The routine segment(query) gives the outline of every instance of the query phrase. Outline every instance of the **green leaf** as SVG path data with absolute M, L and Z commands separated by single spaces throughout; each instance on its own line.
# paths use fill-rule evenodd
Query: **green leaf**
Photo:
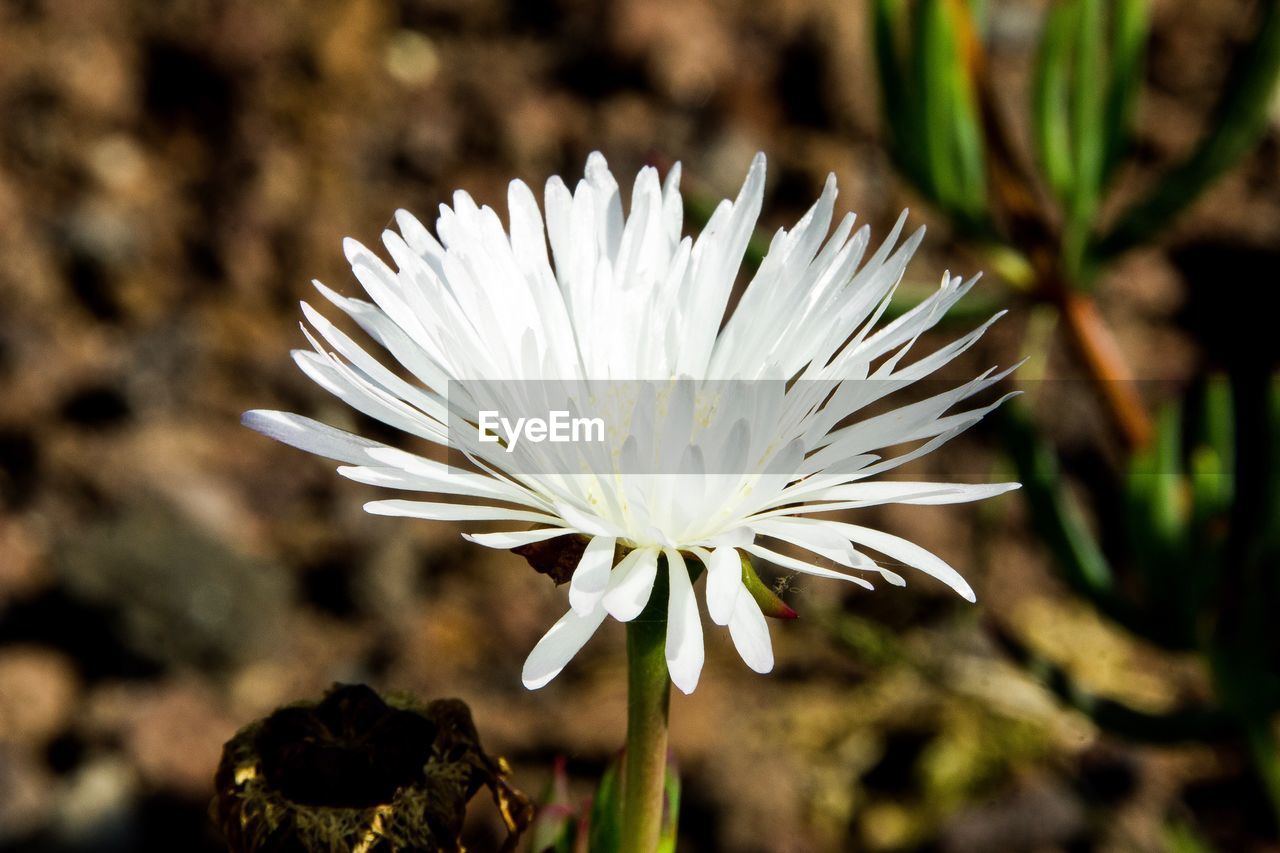
M 1066 269 L 1073 279 L 1079 278 L 1087 241 L 1100 194 L 1105 146 L 1103 123 L 1102 17 L 1101 0 L 1077 0 L 1074 71 L 1069 97 L 1071 129 L 1071 153 L 1073 164 L 1073 178 L 1068 197 L 1064 247 Z
M 923 126 L 921 130 L 924 140 L 928 185 L 935 199 L 944 209 L 958 210 L 961 190 L 959 177 L 954 168 L 952 153 L 954 145 L 948 102 L 951 92 L 948 69 L 954 58 L 951 35 L 943 0 L 919 0 L 913 21 L 913 38 L 911 44 L 911 56 L 913 75 L 911 96 L 922 103 Z
M 910 96 L 900 45 L 905 30 L 906 6 L 903 0 L 875 0 L 873 8 L 872 35 L 882 109 L 889 137 L 889 151 L 896 165 L 907 179 L 928 194 L 928 177 L 925 166 L 924 136 L 920 133 L 919 100 Z
M 1187 481 L 1182 462 L 1182 423 L 1179 409 L 1175 404 L 1164 407 L 1157 419 L 1154 441 L 1131 459 L 1127 478 L 1128 536 L 1132 559 L 1141 572 L 1146 593 L 1145 608 L 1150 617 L 1151 638 L 1173 648 L 1194 647 L 1201 601 L 1198 593 L 1204 578 L 1197 541 L 1192 540 L 1186 496 Z
M 1280 377 L 1272 377 L 1268 387 L 1266 453 L 1264 464 L 1270 469 L 1266 471 L 1266 485 L 1263 501 L 1263 518 L 1267 520 L 1262 531 L 1260 547 L 1264 552 L 1263 559 L 1280 560 Z
M 658 845 L 657 853 L 675 853 L 678 839 L 678 827 L 681 791 L 681 784 L 678 774 L 669 763 L 665 772 L 664 787 L 665 797 L 663 826 Z
M 1274 82 L 1280 69 L 1280 0 L 1266 0 L 1256 37 L 1240 55 L 1225 86 L 1223 94 L 1207 131 L 1188 158 L 1156 182 L 1153 189 L 1142 199 L 1123 212 L 1112 229 L 1092 245 L 1090 253 L 1094 261 L 1104 261 L 1153 238 L 1252 147 L 1266 127 Z
M 974 84 L 965 54 L 975 30 L 969 0 L 874 0 L 872 11 L 872 35 L 882 107 L 889 138 L 889 151 L 897 168 L 925 197 L 952 216 L 958 226 L 972 233 L 990 235 L 992 231 L 988 210 L 985 143 Z
M 588 831 L 589 844 L 588 849 L 592 851 L 613 851 L 621 848 L 622 793 L 621 788 L 621 755 L 609 763 L 601 777 L 592 802 Z
M 1131 140 L 1132 125 L 1143 78 L 1146 45 L 1149 34 L 1149 0 L 1114 0 L 1111 11 L 1110 78 L 1106 101 L 1105 118 L 1105 150 L 1101 177 L 1104 184 L 1112 177 L 1127 151 Z
M 1046 20 L 1038 53 L 1032 88 L 1033 136 L 1041 169 L 1050 188 L 1061 201 L 1069 198 L 1073 177 L 1068 105 L 1071 77 L 1071 63 L 1074 53 L 1074 41 L 1078 32 L 1079 6 L 1074 1 L 1053 4 Z
M 1214 853 L 1214 849 L 1190 824 L 1180 821 L 1175 821 L 1166 827 L 1164 834 L 1165 849 L 1172 853 Z
M 974 24 L 967 0 L 948 0 L 946 8 L 951 38 L 950 43 L 952 54 L 948 76 L 951 88 L 949 113 L 955 141 L 955 154 L 961 187 L 961 203 L 965 218 L 970 220 L 969 227 L 980 230 L 984 227 L 987 207 L 987 181 L 985 161 L 985 144 L 972 72 L 965 54 L 967 49 L 966 38 L 977 38 Z
M 1230 509 L 1234 495 L 1234 418 L 1230 385 L 1226 377 L 1213 377 L 1205 386 L 1203 403 L 1200 408 L 1197 440 L 1190 459 L 1193 516 L 1200 531 L 1197 538 L 1207 539 L 1212 533 L 1205 527 L 1217 523 Z
M 1175 553 L 1184 545 L 1186 516 L 1182 496 L 1184 482 L 1181 461 L 1181 418 L 1176 406 L 1168 406 L 1158 417 L 1152 450 L 1154 454 L 1152 470 L 1151 499 L 1149 507 L 1151 530 L 1161 551 L 1165 553 Z
M 1274 817 L 1280 817 L 1280 747 L 1278 747 L 1269 714 L 1264 713 L 1246 721 L 1246 740 L 1255 769 L 1271 804 Z
M 1188 459 L 1191 521 L 1187 557 L 1189 597 L 1196 601 L 1208 601 L 1223 582 L 1227 542 L 1231 529 L 1231 514 L 1235 489 L 1233 463 L 1234 450 L 1233 417 L 1229 385 L 1223 380 L 1210 382 L 1200 412 L 1200 433 Z
M 1030 510 L 1033 524 L 1050 550 L 1069 585 L 1090 599 L 1104 612 L 1118 617 L 1123 608 L 1113 595 L 1113 582 L 1111 568 L 1077 507 L 1069 498 L 1065 490 L 1056 457 L 1051 448 L 1039 439 L 1027 413 L 1022 406 L 1007 404 L 1000 409 L 999 421 L 1004 431 L 1006 447 L 1023 485 L 1022 492 Z
M 529 846 L 530 853 L 573 853 L 578 827 L 578 816 L 570 800 L 568 788 L 568 778 L 563 757 L 556 760 L 551 780 L 539 801 L 537 816 L 530 829 Z
M 972 84 L 961 50 L 961 36 L 968 24 L 965 5 L 953 0 L 921 0 L 916 10 L 912 48 L 914 77 L 912 94 L 922 105 L 928 183 L 937 202 L 971 228 L 979 227 L 986 207 L 986 188 L 983 143 Z

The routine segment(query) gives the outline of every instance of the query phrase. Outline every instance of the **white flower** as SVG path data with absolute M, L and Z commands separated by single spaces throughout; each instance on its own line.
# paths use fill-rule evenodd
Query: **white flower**
M 478 544 L 506 549 L 576 533 L 590 539 L 569 583 L 569 609 L 534 648 L 524 666 L 523 683 L 537 689 L 555 677 L 609 615 L 625 623 L 648 603 L 661 566 L 669 589 L 666 655 L 672 681 L 686 693 L 695 688 L 703 663 L 702 624 L 685 559 L 705 565 L 707 611 L 715 624 L 727 627 L 744 662 L 759 673 L 772 670 L 773 655 L 765 616 L 744 584 L 740 558 L 746 553 L 795 571 L 872 586 L 864 574 L 901 586 L 904 578 L 865 555 L 864 548 L 932 576 L 973 602 L 971 586 L 942 559 L 905 539 L 863 526 L 807 516 L 886 503 L 939 504 L 989 498 L 1018 484 L 973 485 L 872 480 L 935 448 L 978 420 L 999 402 L 953 413 L 952 407 L 1002 379 L 993 369 L 965 384 L 860 421 L 848 417 L 889 393 L 929 376 L 970 347 L 993 321 L 911 364 L 900 364 L 910 347 L 976 282 L 946 275 L 939 290 L 891 323 L 878 323 L 924 229 L 896 248 L 906 216 L 868 259 L 869 229 L 854 230 L 850 213 L 830 232 L 836 191 L 833 175 L 818 201 L 791 230 L 779 230 L 735 310 L 724 316 L 761 205 L 766 161 L 758 154 L 735 202 L 722 201 L 696 241 L 683 236 L 678 164 L 661 185 L 655 168 L 643 168 L 636 178 L 628 215 L 603 157 L 594 153 L 573 193 L 557 176 L 546 183 L 545 226 L 532 191 L 520 180 L 510 183 L 506 229 L 495 212 L 458 191 L 451 207 L 441 205 L 435 236 L 404 210 L 382 238 L 397 270 L 355 241 L 345 242 L 346 255 L 372 303 L 315 286 L 398 362 L 401 372 L 392 371 L 304 302 L 313 351 L 295 351 L 297 364 L 318 384 L 365 414 L 416 437 L 466 451 L 476 470 L 464 471 L 287 413 L 255 410 L 244 415 L 247 426 L 304 450 L 347 463 L 338 472 L 363 483 L 448 496 L 444 501 L 380 500 L 365 505 L 368 512 L 437 520 L 532 522 L 536 529 L 466 535 Z M 537 445 L 535 458 L 552 467 L 516 470 L 504 445 L 461 441 L 447 428 L 450 415 L 475 424 L 478 395 L 496 409 L 530 404 L 491 380 L 673 380 L 661 404 L 672 430 L 641 419 L 624 424 L 626 455 L 680 460 L 679 474 L 639 473 L 580 445 Z M 790 544 L 813 554 L 804 561 L 758 544 L 759 537 Z

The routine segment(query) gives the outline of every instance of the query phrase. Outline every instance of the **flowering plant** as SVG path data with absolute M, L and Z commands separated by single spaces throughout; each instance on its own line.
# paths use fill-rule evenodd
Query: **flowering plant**
M 519 529 L 464 534 L 476 544 L 511 550 L 558 540 L 577 558 L 569 577 L 569 609 L 527 656 L 523 683 L 535 689 L 553 680 L 608 616 L 628 624 L 632 692 L 623 798 L 623 837 L 637 849 L 652 849 L 661 813 L 667 684 L 693 692 L 703 665 L 702 622 L 692 583 L 706 568 L 706 609 L 714 624 L 727 626 L 744 662 L 759 673 L 772 669 L 773 653 L 761 601 L 768 602 L 747 555 L 800 572 L 872 587 L 870 576 L 901 586 L 906 580 L 863 549 L 932 576 L 973 602 L 971 586 L 941 558 L 890 532 L 815 516 L 887 503 L 940 504 L 982 499 L 1017 486 L 885 481 L 880 476 L 931 451 L 976 422 L 1001 401 L 952 411 L 1008 374 L 994 368 L 965 383 L 868 417 L 867 407 L 936 373 L 975 343 L 996 317 L 939 350 L 907 363 L 911 348 L 978 280 L 945 275 L 938 290 L 892 322 L 880 322 L 924 229 L 899 244 L 906 214 L 869 258 L 870 231 L 846 215 L 834 224 L 836 181 L 830 177 L 818 201 L 790 230 L 780 229 L 732 313 L 731 295 L 762 204 L 766 160 L 758 154 L 736 199 L 721 202 L 696 240 L 684 235 L 678 164 L 662 183 L 653 167 L 639 171 L 625 216 L 619 186 L 598 153 L 573 191 L 555 176 L 546 183 L 545 218 L 524 182 L 510 183 L 507 224 L 461 191 L 441 210 L 434 234 L 403 210 L 382 239 L 396 270 L 354 240 L 345 242 L 347 258 L 372 302 L 348 298 L 317 282 L 321 295 L 360 325 L 412 378 L 390 369 L 306 302 L 310 350 L 295 351 L 296 362 L 313 380 L 354 408 L 399 430 L 463 455 L 464 468 L 391 447 L 286 412 L 250 411 L 243 422 L 278 440 L 344 463 L 338 473 L 368 484 L 445 496 L 446 500 L 377 500 L 365 506 L 372 513 L 436 520 L 517 522 Z M 588 390 L 565 405 L 582 406 L 584 398 L 613 400 L 615 446 L 603 450 L 581 442 L 516 447 L 475 429 L 493 412 L 526 412 L 546 399 L 528 392 L 530 382 L 582 382 Z M 760 538 L 798 547 L 810 556 L 795 558 L 759 543 Z

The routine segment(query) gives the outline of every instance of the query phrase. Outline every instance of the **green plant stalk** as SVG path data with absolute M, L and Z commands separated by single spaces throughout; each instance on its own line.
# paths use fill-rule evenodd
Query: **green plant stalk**
M 1261 718 L 1248 720 L 1245 724 L 1245 734 L 1254 765 L 1272 808 L 1273 814 L 1280 817 L 1280 756 L 1269 718 L 1263 715 Z
M 1147 40 L 1149 35 L 1149 0 L 1117 0 L 1111 10 L 1110 73 L 1105 114 L 1105 153 L 1101 177 L 1103 185 L 1113 176 L 1127 152 L 1131 137 L 1133 119 L 1141 87 Z
M 914 130 L 917 123 L 915 102 L 908 95 L 907 82 L 899 50 L 899 32 L 904 14 L 902 4 L 896 0 L 875 0 L 873 8 L 873 38 L 878 80 L 880 87 L 882 112 L 889 132 L 890 155 L 907 180 L 923 189 L 927 184 L 927 171 L 923 165 L 923 138 Z
M 964 189 L 965 213 L 971 220 L 969 227 L 981 232 L 990 230 L 988 219 L 987 179 L 985 164 L 985 146 L 979 114 L 974 80 L 970 68 L 973 60 L 964 55 L 967 41 L 965 34 L 973 32 L 976 26 L 971 5 L 967 0 L 952 0 L 947 8 L 955 37 L 954 71 L 950 76 L 950 83 L 954 90 L 951 98 L 951 118 L 954 129 L 960 172 Z
M 922 124 L 933 131 L 925 135 L 925 161 L 928 177 L 928 191 L 943 209 L 959 216 L 963 209 L 961 180 L 954 160 L 953 126 L 950 121 L 948 99 L 951 94 L 948 75 L 956 66 L 952 36 L 942 0 L 923 0 L 916 9 L 912 22 L 912 63 L 914 96 L 920 98 L 922 107 Z
M 1032 108 L 1034 140 L 1041 169 L 1050 188 L 1059 200 L 1070 198 L 1074 164 L 1071 157 L 1071 129 L 1068 122 L 1069 111 L 1067 105 L 1071 77 L 1070 70 L 1079 28 L 1076 23 L 1080 11 L 1076 3 L 1060 3 L 1050 7 L 1037 57 L 1032 89 Z
M 1102 9 L 1099 0 L 1080 0 L 1077 23 L 1074 84 L 1069 99 L 1074 184 L 1067 205 L 1062 251 L 1065 271 L 1075 284 L 1084 276 L 1083 257 L 1090 227 L 1097 208 L 1105 150 L 1102 79 L 1101 30 Z
M 1003 407 L 998 418 L 1005 437 L 1005 446 L 1023 484 L 1033 523 L 1066 574 L 1066 579 L 1075 590 L 1095 603 L 1103 611 L 1113 616 L 1119 604 L 1115 601 L 1111 568 L 1079 513 L 1064 491 L 1056 456 L 1038 437 L 1029 414 L 1016 405 Z
M 666 596 L 655 591 L 650 603 L 640 615 L 627 624 L 628 698 L 627 735 L 624 759 L 621 851 L 625 853 L 653 853 L 658 847 L 663 820 L 668 732 L 669 677 L 665 657 L 666 618 L 665 609 Z
M 1123 213 L 1111 231 L 1090 246 L 1091 262 L 1100 264 L 1152 238 L 1250 149 L 1265 129 L 1273 87 L 1280 71 L 1280 0 L 1266 0 L 1258 32 L 1254 40 L 1242 53 L 1227 83 L 1209 130 L 1186 160 L 1160 179 L 1155 188 L 1148 196 Z

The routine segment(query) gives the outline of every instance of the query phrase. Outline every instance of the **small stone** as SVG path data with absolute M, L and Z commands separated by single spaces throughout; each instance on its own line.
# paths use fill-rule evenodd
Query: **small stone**
M 144 156 L 138 145 L 125 134 L 113 134 L 102 138 L 89 149 L 89 165 L 95 177 L 104 185 L 114 190 L 126 190 L 136 186 L 146 176 L 147 164 Z
M 123 823 L 127 821 L 131 806 L 137 792 L 138 780 L 132 768 L 125 762 L 117 758 L 105 758 L 85 766 L 76 773 L 58 801 L 52 827 L 54 836 L 73 845 L 85 844 L 118 834 Z
M 391 36 L 385 49 L 383 59 L 384 65 L 389 75 L 398 82 L 409 87 L 420 87 L 429 84 L 438 74 L 440 62 L 435 46 L 429 38 L 421 33 L 410 30 L 399 30 Z
M 8 647 L 0 651 L 0 742 L 40 745 L 46 743 L 64 730 L 74 710 L 80 691 L 79 679 L 71 662 L 61 653 L 39 647 Z
M 145 783 L 156 788 L 179 791 L 194 797 L 204 796 L 219 758 L 221 744 L 235 728 L 234 722 L 228 717 L 218 696 L 197 682 L 173 682 L 144 686 L 121 685 L 97 691 L 88 715 L 90 725 L 102 735 L 120 741 L 130 762 Z
M 46 772 L 35 757 L 19 749 L 0 744 L 0 846 L 8 850 L 8 845 L 35 831 L 44 824 L 53 805 L 53 786 Z

